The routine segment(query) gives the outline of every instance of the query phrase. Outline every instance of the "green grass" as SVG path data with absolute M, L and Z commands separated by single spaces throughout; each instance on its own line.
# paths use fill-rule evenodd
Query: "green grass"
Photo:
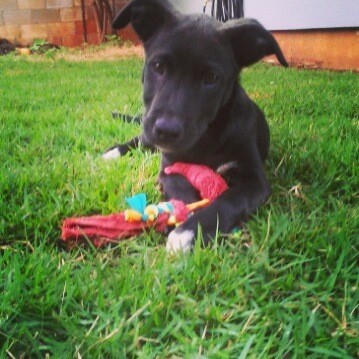
M 170 257 L 164 251 L 165 237 L 152 233 L 99 250 L 90 247 L 65 250 L 59 244 L 61 220 L 67 216 L 114 212 L 125 208 L 124 197 L 143 191 L 155 202 L 161 198 L 156 180 L 159 156 L 138 151 L 118 161 L 104 162 L 98 157 L 109 145 L 126 140 L 139 132 L 139 127 L 110 118 L 113 108 L 132 114 L 141 113 L 141 61 L 136 59 L 113 62 L 69 63 L 63 60 L 33 62 L 13 57 L 2 57 L 0 65 L 0 357 L 23 358 L 281 358 L 355 358 L 358 354 L 358 165 L 358 74 L 276 68 L 261 64 L 242 73 L 243 85 L 265 112 L 271 127 L 272 149 L 266 169 L 272 184 L 273 196 L 247 224 L 245 230 L 210 248 L 202 249 L 197 246 L 191 255 Z

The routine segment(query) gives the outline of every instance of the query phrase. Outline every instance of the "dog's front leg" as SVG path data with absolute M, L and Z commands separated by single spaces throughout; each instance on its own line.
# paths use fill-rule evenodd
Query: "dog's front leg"
M 132 150 L 141 147 L 148 150 L 153 151 L 155 150 L 153 146 L 148 143 L 145 139 L 143 135 L 141 135 L 133 138 L 129 141 L 125 143 L 122 144 L 118 144 L 110 148 L 102 155 L 103 159 L 107 160 L 114 159 L 118 157 L 123 156 Z
M 263 174 L 242 174 L 237 185 L 229 189 L 219 197 L 208 207 L 200 210 L 194 214 L 182 224 L 170 233 L 166 247 L 169 252 L 183 251 L 184 252 L 191 249 L 197 236 L 199 227 L 203 236 L 203 241 L 206 246 L 216 235 L 218 232 L 223 233 L 228 233 L 237 225 L 241 222 L 246 220 L 250 214 L 254 212 L 266 199 L 270 193 L 270 188 Z
M 158 179 L 160 184 L 166 200 L 174 199 L 183 201 L 187 204 L 195 202 L 199 200 L 200 198 L 198 191 L 194 188 L 184 176 L 177 174 L 166 175 L 162 170 Z

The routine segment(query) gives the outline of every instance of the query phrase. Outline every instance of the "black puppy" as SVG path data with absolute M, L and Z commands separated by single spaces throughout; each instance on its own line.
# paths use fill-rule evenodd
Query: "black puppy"
M 134 0 L 119 13 L 112 25 L 117 29 L 131 23 L 144 44 L 146 57 L 143 74 L 145 112 L 143 118 L 143 134 L 123 145 L 115 146 L 106 153 L 105 157 L 122 154 L 141 143 L 160 149 L 162 156 L 161 171 L 159 179 L 166 197 L 180 199 L 188 203 L 198 200 L 198 193 L 182 175 L 166 175 L 163 169 L 175 162 L 199 163 L 220 171 L 230 187 L 208 207 L 197 212 L 169 234 L 167 245 L 168 251 L 189 250 L 193 244 L 200 226 L 205 244 L 219 232 L 228 233 L 234 226 L 243 221 L 264 202 L 271 192 L 262 165 L 269 150 L 269 129 L 262 112 L 249 98 L 237 80 L 241 69 L 258 61 L 268 54 L 275 54 L 282 65 L 288 66 L 275 39 L 257 21 L 249 19 L 233 20 L 223 24 L 205 15 L 179 15 L 166 0 Z

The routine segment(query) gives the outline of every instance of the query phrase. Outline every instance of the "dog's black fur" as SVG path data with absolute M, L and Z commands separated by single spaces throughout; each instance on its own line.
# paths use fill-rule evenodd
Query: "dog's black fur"
M 198 193 L 182 175 L 166 175 L 163 169 L 175 162 L 183 162 L 204 164 L 215 170 L 228 163 L 224 176 L 230 188 L 208 207 L 197 212 L 170 234 L 170 241 L 182 241 L 181 234 L 187 233 L 183 246 L 186 250 L 192 245 L 200 225 L 205 243 L 216 235 L 216 231 L 227 233 L 240 222 L 242 222 L 266 200 L 271 191 L 263 167 L 269 148 L 269 129 L 262 112 L 250 99 L 237 81 L 240 70 L 258 61 L 266 55 L 275 54 L 282 65 L 288 66 L 275 39 L 257 21 L 249 19 L 231 20 L 224 24 L 204 15 L 183 15 L 176 12 L 166 0 L 134 0 L 126 6 L 113 22 L 113 27 L 117 29 L 131 23 L 144 44 L 146 57 L 143 74 L 145 112 L 143 118 L 143 131 L 142 135 L 117 148 L 122 155 L 130 148 L 138 146 L 140 142 L 159 149 L 162 155 L 161 171 L 159 179 L 166 197 L 180 199 L 188 203 L 198 200 Z M 182 243 L 172 243 L 174 249 L 182 248 Z

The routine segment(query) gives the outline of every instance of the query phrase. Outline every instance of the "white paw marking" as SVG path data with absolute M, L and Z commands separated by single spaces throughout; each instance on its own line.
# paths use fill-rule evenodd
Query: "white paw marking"
M 171 253 L 175 253 L 180 251 L 184 252 L 188 252 L 192 248 L 194 236 L 194 231 L 188 230 L 183 231 L 181 232 L 176 229 L 169 234 L 167 243 L 166 244 L 166 248 L 167 252 Z
M 114 159 L 120 157 L 121 155 L 118 149 L 119 148 L 115 148 L 113 149 L 108 151 L 103 154 L 102 157 L 103 159 L 108 160 Z

